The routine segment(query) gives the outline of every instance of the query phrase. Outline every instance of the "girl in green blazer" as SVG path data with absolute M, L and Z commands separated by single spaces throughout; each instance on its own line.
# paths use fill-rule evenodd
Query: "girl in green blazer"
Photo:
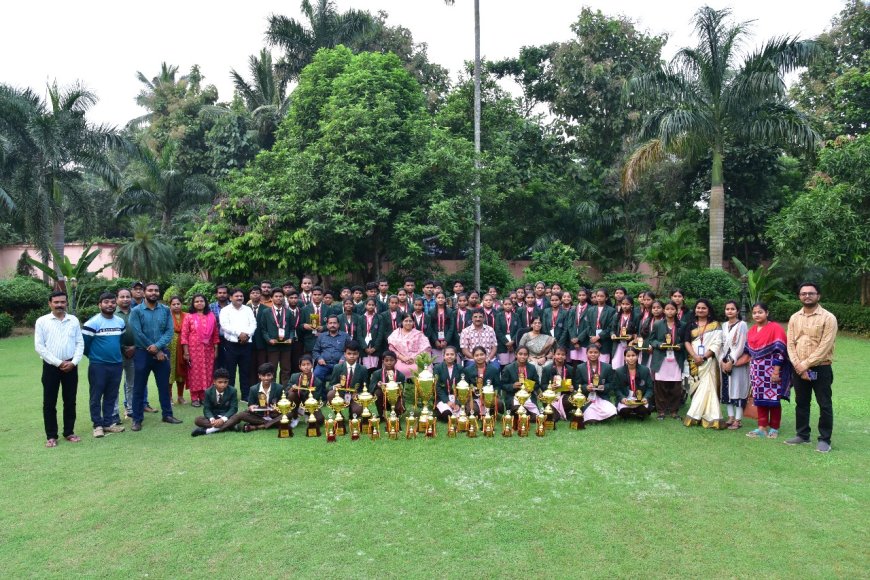
M 616 316 L 616 310 L 607 304 L 608 298 L 607 289 L 600 288 L 593 293 L 594 305 L 587 309 L 587 326 L 590 344 L 598 345 L 600 356 L 600 361 L 610 364 L 612 347 L 611 332 Z
M 525 409 L 535 418 L 539 413 L 536 402 L 538 393 L 541 388 L 541 381 L 535 366 L 529 362 L 529 351 L 526 346 L 517 347 L 516 360 L 504 368 L 501 373 L 502 392 L 511 405 L 511 410 L 515 415 L 520 407 L 514 397 L 516 392 L 520 390 L 522 385 L 521 381 L 525 379 L 534 381 L 530 399 L 526 402 Z
M 601 361 L 601 352 L 599 346 L 595 343 L 591 343 L 587 349 L 587 361 L 577 367 L 575 375 L 575 383 L 587 395 L 589 402 L 584 410 L 585 423 L 605 421 L 617 415 L 617 409 L 609 400 L 613 393 L 614 382 L 610 365 Z M 594 379 L 597 375 L 598 379 L 598 387 L 594 386 Z
M 487 351 L 481 346 L 477 346 L 472 350 L 473 360 L 473 364 L 466 366 L 464 370 L 464 378 L 473 389 L 477 390 L 490 383 L 498 394 L 498 412 L 502 413 L 505 405 L 504 401 L 505 395 L 502 388 L 502 382 L 497 365 L 488 365 L 486 359 Z M 482 415 L 485 412 L 481 398 L 478 396 L 475 400 L 478 406 L 478 410 Z
M 638 363 L 640 353 L 633 347 L 628 347 L 624 353 L 625 365 L 613 372 L 616 385 L 617 401 L 617 411 L 621 418 L 626 420 L 633 416 L 642 420 L 646 419 L 650 412 L 650 401 L 653 395 L 653 383 L 652 376 L 648 368 Z M 643 404 L 633 404 L 638 398 L 638 393 Z
M 656 405 L 659 421 L 668 413 L 673 418 L 679 419 L 678 411 L 682 401 L 682 372 L 686 356 L 685 350 L 682 348 L 681 337 L 684 330 L 677 317 L 678 307 L 674 302 L 670 302 L 664 306 L 664 319 L 654 323 L 649 345 L 653 346 L 651 369 L 654 374 L 655 384 L 654 388 Z M 667 348 L 670 344 L 674 348 Z

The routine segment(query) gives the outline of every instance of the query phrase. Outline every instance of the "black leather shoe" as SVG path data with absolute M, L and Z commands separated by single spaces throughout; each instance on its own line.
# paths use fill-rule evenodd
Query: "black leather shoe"
M 173 416 L 167 416 L 162 419 L 163 422 L 171 424 L 181 424 L 182 420 L 178 419 Z
M 206 435 L 206 429 L 202 428 L 196 428 L 191 432 L 191 436 L 194 437 L 205 435 Z
M 134 422 L 131 427 L 131 431 L 137 432 L 142 430 L 142 424 L 139 422 Z

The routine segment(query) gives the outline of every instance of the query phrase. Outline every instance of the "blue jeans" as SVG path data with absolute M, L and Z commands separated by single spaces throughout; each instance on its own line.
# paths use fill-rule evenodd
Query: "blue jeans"
M 313 374 L 315 378 L 320 380 L 324 385 L 331 374 L 335 365 L 327 363 L 326 365 L 317 365 L 314 367 Z M 324 388 L 327 393 L 331 386 L 329 386 Z
M 164 418 L 172 416 L 171 396 L 169 382 L 170 370 L 169 353 L 167 349 L 162 352 L 166 355 L 165 360 L 159 361 L 144 349 L 137 348 L 134 358 L 135 367 L 133 397 L 133 422 L 141 423 L 144 417 L 145 398 L 149 375 L 153 371 L 157 387 L 162 414 Z
M 90 363 L 88 369 L 90 415 L 94 427 L 108 427 L 114 423 L 115 413 L 123 367 L 121 363 L 114 364 Z
M 132 416 L 133 389 L 134 385 L 135 365 L 135 358 L 124 358 L 122 363 L 123 367 L 123 378 L 124 398 L 123 402 L 127 416 Z M 113 417 L 113 423 L 120 424 L 121 420 L 120 413 L 120 405 L 121 399 L 120 392 L 115 407 L 115 411 Z M 144 406 L 146 407 L 150 406 L 146 390 Z

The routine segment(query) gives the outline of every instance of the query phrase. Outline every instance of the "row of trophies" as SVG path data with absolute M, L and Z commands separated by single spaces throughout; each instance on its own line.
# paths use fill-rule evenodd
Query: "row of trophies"
M 455 385 L 455 398 L 459 405 L 458 414 L 451 413 L 448 417 L 447 436 L 452 438 L 463 432 L 472 439 L 482 432 L 485 437 L 493 437 L 498 419 L 498 396 L 491 382 L 480 379 L 473 386 L 463 379 Z M 326 404 L 334 413 L 325 421 L 327 442 L 334 442 L 349 432 L 353 441 L 365 434 L 375 440 L 380 439 L 380 418 L 370 408 L 376 397 L 364 387 L 360 394 L 344 387 L 343 379 L 335 388 L 335 396 Z M 544 406 L 538 409 L 534 434 L 542 438 L 548 430 L 556 429 L 553 402 L 565 392 L 574 408 L 569 425 L 571 429 L 584 429 L 583 408 L 587 401 L 586 396 L 578 389 L 574 391 L 571 379 L 557 376 L 537 398 Z M 419 433 L 430 439 L 436 436 L 436 418 L 429 405 L 435 402 L 437 380 L 427 368 L 414 377 L 414 406 L 405 419 L 405 438 L 416 438 Z M 535 384 L 533 380 L 521 378 L 521 388 L 514 394 L 518 407 L 516 417 L 507 412 L 502 416 L 502 435 L 509 438 L 515 432 L 521 437 L 529 436 L 531 428 L 531 418 L 525 405 L 532 396 Z M 386 434 L 391 439 L 399 439 L 402 424 L 395 408 L 404 386 L 392 379 L 380 385 L 391 410 L 386 422 Z M 322 434 L 314 413 L 324 405 L 314 397 L 312 385 L 308 385 L 308 398 L 301 404 L 308 415 L 306 437 L 318 437 Z M 297 406 L 283 395 L 275 406 L 280 414 L 278 433 L 279 439 L 292 436 L 289 417 Z M 353 392 L 352 398 L 362 407 L 361 417 L 352 414 L 349 423 L 342 412 L 349 404 L 342 392 Z M 480 403 L 482 414 L 479 421 L 474 411 L 475 399 Z M 593 388 L 598 388 L 598 375 L 592 375 Z M 265 410 L 267 402 L 260 400 L 260 406 Z M 419 417 L 413 411 L 420 406 Z

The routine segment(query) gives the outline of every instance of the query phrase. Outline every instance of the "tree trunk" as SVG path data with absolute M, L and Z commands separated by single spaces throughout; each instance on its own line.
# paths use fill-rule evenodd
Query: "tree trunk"
M 709 207 L 709 268 L 714 269 L 723 269 L 724 224 L 725 214 L 723 168 L 723 157 L 720 149 L 714 148 L 713 152 L 711 188 Z
M 480 270 L 481 248 L 481 213 L 480 180 L 481 127 L 481 88 L 480 71 L 481 67 L 480 46 L 480 11 L 479 0 L 474 0 L 475 31 L 474 91 L 474 136 L 475 166 L 474 217 L 475 221 L 474 228 L 474 288 L 479 292 L 481 288 Z
M 65 249 L 65 219 L 62 214 L 55 219 L 52 228 L 52 246 L 59 257 L 63 258 Z M 59 280 L 62 275 L 60 264 L 55 261 L 54 264 L 54 269 Z
M 861 291 L 860 298 L 862 306 L 866 306 L 870 305 L 870 272 L 864 272 L 861 276 Z

